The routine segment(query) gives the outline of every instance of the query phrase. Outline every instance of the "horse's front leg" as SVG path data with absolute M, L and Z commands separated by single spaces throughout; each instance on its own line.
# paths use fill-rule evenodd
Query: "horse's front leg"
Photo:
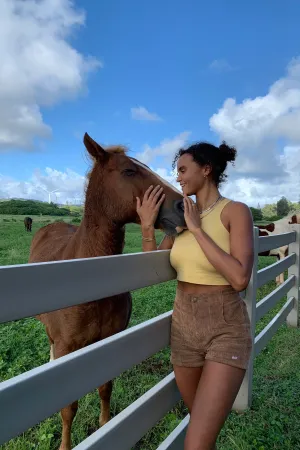
M 111 380 L 98 388 L 98 390 L 101 401 L 100 400 L 101 409 L 99 421 L 100 426 L 102 426 L 106 424 L 110 419 L 110 403 L 112 391 L 113 383 Z

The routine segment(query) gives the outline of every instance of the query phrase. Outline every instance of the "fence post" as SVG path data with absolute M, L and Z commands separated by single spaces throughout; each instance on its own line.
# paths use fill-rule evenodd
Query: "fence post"
M 295 284 L 290 290 L 287 294 L 287 298 L 294 297 L 294 304 L 293 308 L 287 317 L 287 325 L 291 327 L 299 327 L 299 304 L 300 274 L 300 225 L 298 224 L 291 225 L 291 231 L 296 231 L 297 236 L 296 237 L 296 241 L 290 244 L 289 245 L 289 254 L 294 253 L 296 254 L 296 260 L 295 264 L 291 266 L 288 270 L 288 276 L 295 275 Z
M 254 243 L 254 259 L 251 277 L 249 284 L 246 290 L 245 301 L 251 324 L 251 331 L 253 346 L 249 361 L 248 368 L 246 372 L 241 386 L 234 403 L 233 409 L 237 411 L 243 411 L 252 405 L 252 392 L 253 374 L 254 352 L 255 324 L 256 326 L 256 307 L 257 285 L 258 257 L 259 231 L 257 227 L 254 227 L 253 233 Z

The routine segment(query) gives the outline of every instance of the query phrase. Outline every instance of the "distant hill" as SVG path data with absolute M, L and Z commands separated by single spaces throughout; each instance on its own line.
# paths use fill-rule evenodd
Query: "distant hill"
M 83 213 L 83 207 L 73 205 L 71 206 L 65 206 L 67 205 L 59 206 L 53 202 L 49 203 L 36 200 L 13 199 L 5 200 L 0 202 L 0 214 L 27 215 L 39 215 L 62 216 L 69 216 L 80 217 Z

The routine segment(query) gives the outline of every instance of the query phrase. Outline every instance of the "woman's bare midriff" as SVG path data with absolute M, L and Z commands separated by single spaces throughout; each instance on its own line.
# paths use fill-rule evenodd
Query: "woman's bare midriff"
M 229 285 L 207 285 L 197 284 L 180 281 L 178 281 L 178 289 L 187 293 L 190 294 L 194 293 L 195 294 L 199 294 L 213 292 L 219 291 L 224 289 L 225 288 L 229 287 Z

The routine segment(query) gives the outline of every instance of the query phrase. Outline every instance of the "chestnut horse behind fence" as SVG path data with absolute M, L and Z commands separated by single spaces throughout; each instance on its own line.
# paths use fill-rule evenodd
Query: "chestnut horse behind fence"
M 84 137 L 84 144 L 93 161 L 93 166 L 88 176 L 88 184 L 86 189 L 84 215 L 80 226 L 63 223 L 52 223 L 40 229 L 33 238 L 30 253 L 29 263 L 86 258 L 121 254 L 124 246 L 125 223 L 140 223 L 136 210 L 136 197 L 142 198 L 149 186 L 159 184 L 164 187 L 165 199 L 161 206 L 155 227 L 162 229 L 168 235 L 175 235 L 185 227 L 182 199 L 182 194 L 142 163 L 127 155 L 124 147 L 111 147 L 104 149 L 86 133 Z M 131 313 L 132 301 L 131 296 L 128 292 L 119 295 L 42 314 L 36 317 L 44 324 L 50 343 L 50 359 L 58 358 L 122 331 L 127 327 Z M 71 450 L 71 427 L 78 408 L 78 401 L 62 409 L 61 413 L 63 422 L 61 450 Z M 101 401 L 100 425 L 107 423 L 110 418 L 110 401 L 112 389 L 112 380 L 98 388 Z
M 259 229 L 259 236 L 270 236 L 285 233 L 292 231 L 290 225 L 295 223 L 300 223 L 300 214 L 291 216 L 291 218 L 285 217 L 279 220 L 269 224 L 265 225 L 256 225 Z M 276 248 L 260 253 L 259 252 L 259 256 L 273 256 L 277 257 L 278 262 L 288 256 L 288 252 L 289 246 L 284 244 L 284 246 Z M 284 282 L 284 275 L 283 273 L 276 277 L 276 281 L 277 287 Z

